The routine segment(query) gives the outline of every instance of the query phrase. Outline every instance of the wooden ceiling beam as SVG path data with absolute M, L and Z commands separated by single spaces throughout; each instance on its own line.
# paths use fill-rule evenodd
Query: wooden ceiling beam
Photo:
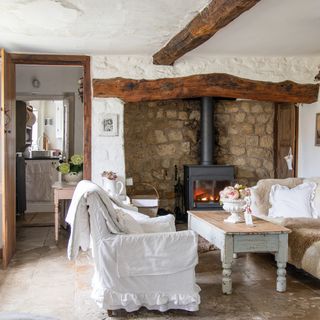
M 312 103 L 318 101 L 319 84 L 300 84 L 290 81 L 285 81 L 276 83 L 263 81 L 251 80 L 223 73 L 215 73 L 211 74 L 204 74 L 173 78 L 166 78 L 154 80 L 138 80 L 121 78 L 105 79 L 93 79 L 93 96 L 102 98 L 115 97 L 119 98 L 126 102 L 131 102 L 148 101 L 190 98 L 205 96 L 248 99 L 262 101 L 304 103 Z
M 159 65 L 171 65 L 179 58 L 208 40 L 217 32 L 243 13 L 251 8 L 261 0 L 214 0 L 204 9 L 181 31 L 170 40 L 163 48 L 153 55 L 153 63 Z

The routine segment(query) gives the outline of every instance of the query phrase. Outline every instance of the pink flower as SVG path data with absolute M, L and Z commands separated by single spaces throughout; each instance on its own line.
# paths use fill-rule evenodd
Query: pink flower
M 231 190 L 227 192 L 227 198 L 234 200 L 239 199 L 240 195 L 239 191 L 235 189 L 233 190 Z

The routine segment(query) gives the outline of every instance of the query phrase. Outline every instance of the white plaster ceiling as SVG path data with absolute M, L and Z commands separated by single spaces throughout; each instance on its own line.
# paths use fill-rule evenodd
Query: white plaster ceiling
M 180 30 L 200 11 L 211 1 L 209 0 L 74 0 L 0 0 L 0 45 L 9 51 L 22 52 L 99 54 L 144 54 L 151 55 L 157 51 L 175 34 Z M 320 27 L 320 0 L 260 0 L 262 1 L 220 31 L 211 39 L 189 54 L 196 55 L 294 55 L 320 55 L 319 31 Z

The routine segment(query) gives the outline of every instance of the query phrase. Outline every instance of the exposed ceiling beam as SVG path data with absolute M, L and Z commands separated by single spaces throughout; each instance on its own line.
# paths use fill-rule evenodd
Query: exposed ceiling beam
M 261 0 L 214 0 L 204 9 L 181 31 L 170 40 L 163 48 L 153 55 L 153 63 L 159 65 L 171 65 L 179 58 L 208 40 L 217 32 L 236 18 L 259 2 Z
M 280 102 L 305 103 L 312 103 L 318 100 L 319 84 L 299 84 L 291 81 L 277 82 L 279 83 L 251 80 L 242 78 L 227 74 L 213 73 L 215 74 L 204 74 L 175 78 L 166 78 L 154 80 L 138 80 L 121 78 L 105 79 L 93 79 L 93 93 L 94 97 L 116 97 L 121 99 L 126 102 L 132 102 L 189 98 L 205 96 L 249 99 L 254 100 Z

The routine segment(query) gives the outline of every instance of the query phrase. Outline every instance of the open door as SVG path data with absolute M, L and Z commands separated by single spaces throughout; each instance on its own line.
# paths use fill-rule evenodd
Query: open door
M 286 103 L 276 103 L 275 122 L 275 178 L 282 178 L 295 177 L 297 173 L 297 152 L 298 130 L 298 108 L 294 104 Z M 285 159 L 285 157 L 289 155 L 291 149 L 291 156 L 288 157 L 292 159 L 292 169 Z
M 2 225 L 2 236 L 3 268 L 7 267 L 15 251 L 16 241 L 16 143 L 15 134 L 16 130 L 15 113 L 15 68 L 13 63 L 12 63 L 10 55 L 2 49 L 1 52 L 1 130 L 0 134 L 1 142 L 0 146 L 1 150 L 0 154 L 1 160 L 0 158 L 1 171 L 0 175 L 1 185 L 1 203 Z

